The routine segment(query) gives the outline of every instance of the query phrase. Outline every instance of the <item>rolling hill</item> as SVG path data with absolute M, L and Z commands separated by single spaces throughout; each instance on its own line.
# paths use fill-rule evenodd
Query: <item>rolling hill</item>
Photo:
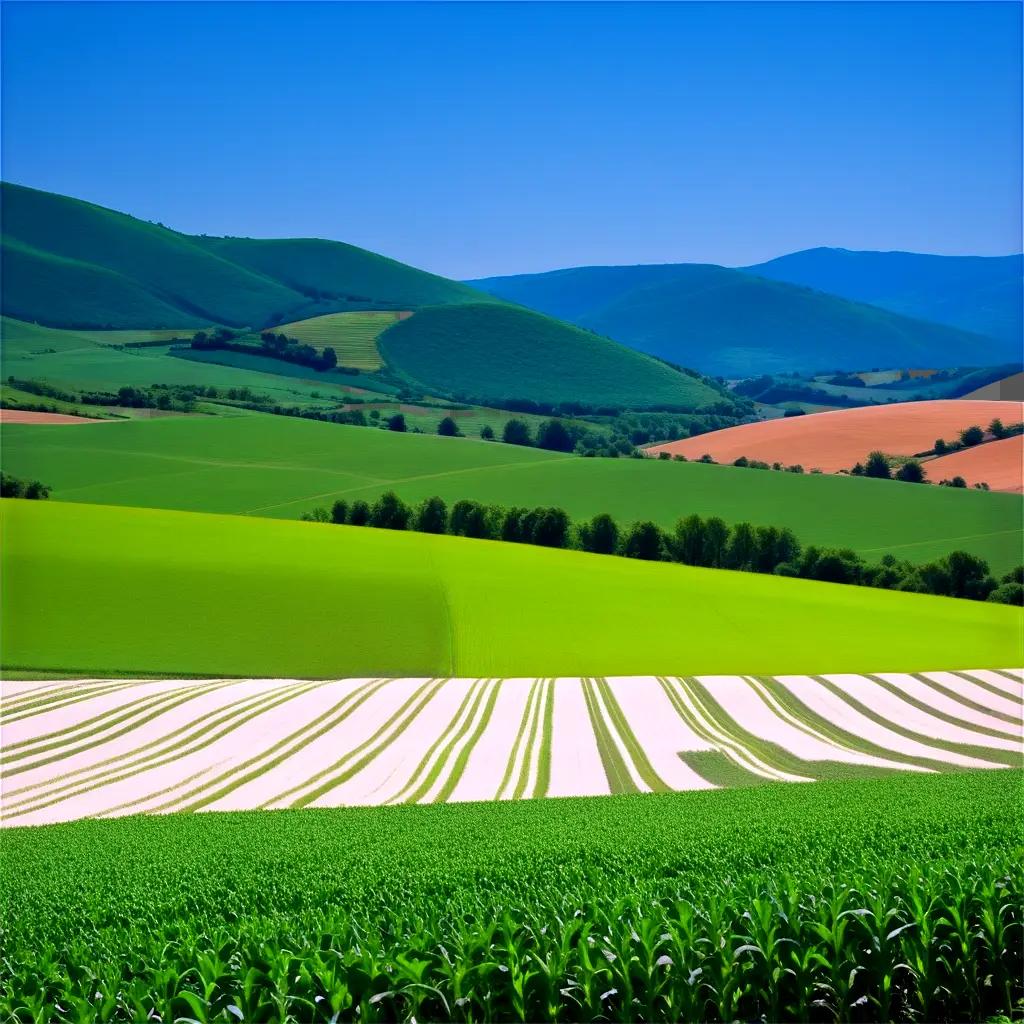
M 256 415 L 245 419 L 184 418 L 70 427 L 5 425 L 4 470 L 18 477 L 41 480 L 53 487 L 53 500 L 173 509 L 291 519 L 338 499 L 371 501 L 391 488 L 411 504 L 437 494 L 450 504 L 464 498 L 505 506 L 561 506 L 577 521 L 607 511 L 623 524 L 649 519 L 668 529 L 687 514 L 719 515 L 727 521 L 791 527 L 803 543 L 852 548 L 872 562 L 888 552 L 917 563 L 932 560 L 959 548 L 983 557 L 999 575 L 1020 563 L 1021 500 L 1017 496 L 824 475 L 803 475 L 647 459 L 589 459 L 515 446 L 334 425 L 299 419 Z
M 766 373 L 900 365 L 940 366 L 1003 362 L 1020 357 L 1014 346 L 941 325 L 913 319 L 814 290 L 715 265 L 681 264 L 653 266 L 585 267 L 514 277 L 481 279 L 470 283 L 493 295 L 581 325 L 662 358 L 708 372 L 737 378 Z
M 452 537 L 256 519 L 6 499 L 3 512 L 3 623 L 5 667 L 14 669 L 297 677 L 401 675 L 495 677 L 624 674 L 769 673 L 879 670 L 879 652 L 866 638 L 885 636 L 884 667 L 892 671 L 918 671 L 922 667 L 995 668 L 1019 662 L 1021 611 L 1007 606 L 723 571 Z
M 640 408 L 664 404 L 688 409 L 731 401 L 705 382 L 624 347 L 561 322 L 512 307 L 466 285 L 433 275 L 350 245 L 318 239 L 268 240 L 190 236 L 79 200 L 4 183 L 3 312 L 9 321 L 80 330 L 111 329 L 168 329 L 185 333 L 211 325 L 259 329 L 350 311 L 423 311 L 390 331 L 379 347 L 393 376 L 450 395 Z M 357 366 L 374 371 L 380 362 L 364 345 Z
M 731 404 L 732 399 L 699 377 L 686 374 L 613 341 L 522 308 L 481 303 L 426 308 L 386 329 L 378 338 L 378 347 L 389 365 L 428 389 L 484 404 L 513 399 L 552 403 L 570 402 L 593 407 L 622 406 L 639 408 L 663 405 L 692 409 L 723 403 Z
M 805 286 L 909 316 L 994 337 L 1017 345 L 1017 358 L 1024 325 L 1022 318 L 1022 266 L 1024 259 L 1020 254 L 1001 257 L 944 256 L 903 252 L 854 251 L 823 247 L 793 253 L 745 269 L 749 274 Z

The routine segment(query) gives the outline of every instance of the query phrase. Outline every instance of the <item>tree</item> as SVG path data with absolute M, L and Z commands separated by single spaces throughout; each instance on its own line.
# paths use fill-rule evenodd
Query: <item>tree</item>
M 367 502 L 360 500 L 356 500 L 351 506 L 348 517 L 348 524 L 355 526 L 363 526 L 367 525 L 370 514 L 370 508 Z
M 520 507 L 514 507 L 506 510 L 502 519 L 499 535 L 501 540 L 516 543 L 529 541 L 529 537 L 523 537 L 523 520 L 528 514 L 528 510 Z
M 570 521 L 566 512 L 559 508 L 550 507 L 537 510 L 537 515 L 534 522 L 530 542 L 536 545 L 557 548 L 564 548 L 568 547 Z
M 560 420 L 552 419 L 542 423 L 538 431 L 537 440 L 537 447 L 553 451 L 572 452 L 575 443 L 569 432 Z
M 703 519 L 698 515 L 693 514 L 677 522 L 669 550 L 674 559 L 684 564 L 696 566 L 704 565 L 705 529 Z
M 593 517 L 590 522 L 582 525 L 579 530 L 580 543 L 583 550 L 600 554 L 615 554 L 618 549 L 619 541 L 619 528 L 614 519 L 606 513 L 601 513 Z
M 391 431 L 400 432 L 407 432 L 407 426 L 405 416 L 400 412 L 389 417 L 387 421 L 387 429 Z
M 889 462 L 883 452 L 875 450 L 869 454 L 864 470 L 864 475 L 871 478 L 890 479 L 892 475 Z
M 966 481 L 961 475 L 956 475 L 950 480 L 944 480 L 940 482 L 940 484 L 956 488 L 966 488 Z
M 626 536 L 623 546 L 623 552 L 626 557 L 648 560 L 662 560 L 664 556 L 664 537 L 660 528 L 652 522 L 644 521 L 632 525 Z
M 718 517 L 711 517 L 704 522 L 704 552 L 703 565 L 718 568 L 722 567 L 725 563 L 729 534 L 729 529 L 725 521 Z
M 914 460 L 910 460 L 902 465 L 897 471 L 895 475 L 895 479 L 906 482 L 919 483 L 925 482 L 925 472 L 920 462 Z
M 440 497 L 435 496 L 424 499 L 418 507 L 414 515 L 412 528 L 419 532 L 434 534 L 443 534 L 447 532 L 448 526 L 448 510 L 446 504 Z
M 330 521 L 329 515 L 326 509 L 318 506 L 311 510 L 300 515 L 300 519 L 304 521 L 322 523 L 326 523 Z
M 1004 582 L 990 592 L 986 600 L 990 602 L 1020 606 L 1024 606 L 1024 586 L 1019 582 Z
M 503 432 L 503 442 L 510 444 L 524 446 L 531 446 L 532 440 L 529 425 L 524 421 L 514 417 L 506 422 Z
M 494 536 L 491 530 L 486 507 L 478 502 L 470 500 L 460 500 L 453 505 L 451 512 L 449 528 L 450 533 L 457 535 L 474 538 L 490 539 Z
M 367 525 L 377 528 L 396 530 L 406 530 L 411 514 L 409 507 L 392 491 L 387 491 L 371 507 Z
M 742 522 L 732 528 L 725 556 L 725 568 L 737 570 L 749 570 L 753 564 L 756 548 L 754 530 L 750 523 Z
M 970 447 L 975 446 L 983 441 L 984 437 L 984 433 L 981 426 L 973 425 L 960 432 L 960 441 L 966 447 Z
M 859 462 L 854 464 L 851 470 L 851 475 L 858 476 L 863 476 L 865 473 L 865 468 L 863 464 Z
M 935 440 L 933 447 L 933 450 L 936 455 L 946 454 L 949 450 L 949 446 L 941 437 Z
M 331 512 L 331 521 L 336 524 L 345 524 L 348 520 L 348 504 L 343 500 L 336 500 L 333 504 Z
M 984 600 L 992 590 L 996 589 L 996 583 L 989 574 L 989 566 L 984 560 L 964 551 L 954 551 L 941 560 L 947 569 L 949 584 L 949 596 Z
M 461 433 L 454 418 L 450 416 L 446 416 L 439 421 L 437 432 L 440 436 L 446 436 L 451 437 L 460 436 Z
M 992 434 L 995 439 L 1003 439 L 1007 434 L 1006 428 L 999 418 L 994 418 L 988 426 L 988 432 Z
M 320 365 L 326 370 L 335 368 L 338 364 L 337 354 L 333 347 L 325 347 L 322 352 L 319 359 Z
M 489 440 L 494 440 L 495 436 L 493 428 L 490 425 L 486 424 L 480 428 L 480 435 L 481 439 L 491 441 Z
M 24 492 L 24 482 L 5 473 L 0 473 L 0 497 L 10 497 L 15 498 L 22 497 Z

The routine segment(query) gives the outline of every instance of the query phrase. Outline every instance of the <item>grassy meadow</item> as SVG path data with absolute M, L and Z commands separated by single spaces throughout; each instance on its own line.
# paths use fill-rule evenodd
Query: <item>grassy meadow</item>
M 464 497 L 507 506 L 556 505 L 578 519 L 607 511 L 622 523 L 650 519 L 667 528 L 689 513 L 792 528 L 803 543 L 852 548 L 872 562 L 888 552 L 921 563 L 962 548 L 986 559 L 1000 575 L 1020 562 L 1020 496 L 835 476 L 794 474 L 644 459 L 591 459 L 502 444 L 392 432 L 271 416 L 250 416 L 243 419 L 182 418 L 99 427 L 8 426 L 4 432 L 5 466 L 12 475 L 39 479 L 51 486 L 55 500 L 155 507 L 297 519 L 301 513 L 339 498 L 371 500 L 392 488 L 410 503 L 437 494 L 451 503 Z
M 1011 666 L 1020 661 L 1021 611 L 1006 606 L 616 558 L 512 544 L 326 525 L 51 502 L 3 502 L 3 616 L 5 668 L 93 672 L 134 669 L 140 673 L 311 676 L 411 675 L 532 676 L 619 674 L 799 673 L 920 670 L 927 665 L 946 669 Z
M 335 313 L 277 326 L 273 330 L 305 344 L 309 344 L 320 351 L 329 346 L 335 349 L 339 364 L 367 371 L 378 370 L 383 364 L 376 343 L 378 335 L 400 319 L 403 314 L 397 311 L 364 311 Z

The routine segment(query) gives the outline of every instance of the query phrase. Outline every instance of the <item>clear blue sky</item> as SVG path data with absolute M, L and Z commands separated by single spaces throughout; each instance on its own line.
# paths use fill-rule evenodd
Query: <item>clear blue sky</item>
M 740 265 L 815 245 L 1001 255 L 1021 248 L 1021 3 L 493 4 L 3 3 L 3 178 L 80 197 L 190 232 L 260 236 L 315 236 L 342 239 L 450 276 L 465 277 L 595 263 L 703 261 Z

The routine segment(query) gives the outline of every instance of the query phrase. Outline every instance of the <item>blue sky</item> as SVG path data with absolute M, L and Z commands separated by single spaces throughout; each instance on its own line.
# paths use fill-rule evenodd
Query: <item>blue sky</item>
M 1019 250 L 1021 219 L 1021 3 L 583 4 L 31 3 L 3 3 L 3 178 L 81 197 L 186 231 L 257 236 L 318 236 L 345 240 L 449 276 L 468 277 L 584 264 L 701 261 L 740 265 L 815 245 L 997 255 Z

